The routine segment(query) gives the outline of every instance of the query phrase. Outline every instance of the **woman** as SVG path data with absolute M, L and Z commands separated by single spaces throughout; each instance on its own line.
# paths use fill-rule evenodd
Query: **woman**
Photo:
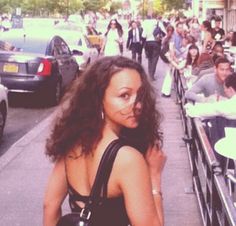
M 168 27 L 166 29 L 167 33 L 162 43 L 162 48 L 160 53 L 160 57 L 166 64 L 165 78 L 164 79 L 161 92 L 163 97 L 170 97 L 171 93 L 172 79 L 172 65 L 174 61 L 172 59 L 172 55 L 170 49 L 170 44 L 174 31 L 174 27 L 170 25 L 168 25 Z
M 198 79 L 205 74 L 210 74 L 215 72 L 215 67 L 214 62 L 211 55 L 207 53 L 201 53 L 198 59 L 196 67 L 193 68 L 192 73 L 194 75 L 198 76 Z
M 120 25 L 116 19 L 112 19 L 109 24 L 107 28 L 107 33 L 106 31 L 101 51 L 102 54 L 103 52 L 104 56 L 114 56 L 123 54 L 123 30 L 121 25 Z
M 191 20 L 190 25 L 190 33 L 195 39 L 197 43 L 200 42 L 201 38 L 201 30 L 199 22 L 197 18 L 195 17 Z
M 203 21 L 202 26 L 202 28 L 201 26 L 203 32 L 204 32 L 203 44 L 202 51 L 203 52 L 211 53 L 211 51 L 213 47 L 215 44 L 215 40 L 213 38 L 213 34 L 211 24 L 208 20 L 204 20 L 206 21 Z
M 213 62 L 215 63 L 216 60 L 220 57 L 225 57 L 224 53 L 224 49 L 221 43 L 216 43 L 212 50 L 212 54 L 211 54 Z
M 193 44 L 189 47 L 186 59 L 186 62 L 185 67 L 190 66 L 193 68 L 197 66 L 197 64 L 199 56 L 199 50 L 198 46 L 197 46 L 194 44 Z
M 124 57 L 119 56 L 115 57 L 105 57 L 96 62 L 75 81 L 66 95 L 58 111 L 58 116 L 50 138 L 47 142 L 47 155 L 55 161 L 55 167 L 49 179 L 44 202 L 44 226 L 55 226 L 61 215 L 61 205 L 69 191 L 73 211 L 78 210 L 83 206 L 81 202 L 90 192 L 101 157 L 109 143 L 118 138 L 122 139 L 128 145 L 121 147 L 115 160 L 108 184 L 106 205 L 98 207 L 105 213 L 106 219 L 99 218 L 93 219 L 99 226 L 125 226 L 129 224 L 137 226 L 149 226 L 163 225 L 163 214 L 161 192 L 161 174 L 165 161 L 165 157 L 159 149 L 161 139 L 159 132 L 160 115 L 156 108 L 156 103 L 155 93 L 147 78 L 144 70 L 140 64 Z

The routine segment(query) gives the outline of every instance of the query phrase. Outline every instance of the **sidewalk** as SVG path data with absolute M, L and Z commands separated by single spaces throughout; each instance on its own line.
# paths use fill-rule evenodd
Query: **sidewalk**
M 51 115 L 32 130 L 12 146 L 0 159 L 0 225 L 5 226 L 38 226 L 42 225 L 42 203 L 45 187 L 52 165 L 44 154 L 44 150 L 45 140 L 49 132 L 49 125 L 53 115 Z M 182 140 L 183 132 L 179 114 L 178 106 L 174 103 L 174 98 L 159 98 L 158 103 L 165 118 L 162 126 L 164 133 L 164 150 L 167 154 L 168 158 L 163 177 L 163 189 L 166 226 L 201 226 L 202 224 L 195 195 L 187 192 L 192 185 L 189 163 L 186 149 Z M 161 70 L 163 66 L 160 61 L 157 69 L 158 79 L 154 84 L 158 89 L 162 79 Z

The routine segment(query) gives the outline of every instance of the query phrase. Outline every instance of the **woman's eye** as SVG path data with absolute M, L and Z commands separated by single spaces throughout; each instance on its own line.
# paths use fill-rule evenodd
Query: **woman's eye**
M 121 94 L 120 97 L 127 100 L 128 98 L 129 100 L 130 95 L 127 93 L 123 93 L 125 94 Z

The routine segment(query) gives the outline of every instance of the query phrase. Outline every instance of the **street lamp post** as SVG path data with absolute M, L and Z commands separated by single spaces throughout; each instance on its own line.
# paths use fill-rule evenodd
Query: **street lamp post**
M 144 10 L 145 4 L 145 0 L 142 0 L 142 17 L 144 21 Z
M 68 20 L 69 14 L 69 0 L 66 0 L 66 16 Z

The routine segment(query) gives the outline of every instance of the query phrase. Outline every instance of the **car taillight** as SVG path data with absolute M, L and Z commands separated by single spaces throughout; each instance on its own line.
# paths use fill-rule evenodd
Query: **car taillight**
M 39 65 L 37 72 L 37 75 L 44 76 L 49 76 L 51 75 L 52 63 L 51 61 L 47 59 L 43 59 Z

